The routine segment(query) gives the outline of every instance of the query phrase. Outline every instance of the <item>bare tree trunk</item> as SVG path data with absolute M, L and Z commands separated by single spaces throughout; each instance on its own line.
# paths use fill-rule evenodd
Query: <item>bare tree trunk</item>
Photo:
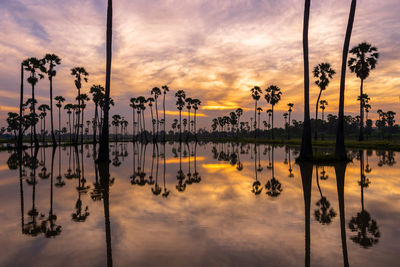
M 339 107 L 338 122 L 336 140 L 335 155 L 340 159 L 345 159 L 347 158 L 344 141 L 344 102 L 345 84 L 347 59 L 352 30 L 353 26 L 356 8 L 357 0 L 352 0 L 351 5 L 349 17 L 343 49 L 341 75 L 340 88 Z
M 311 127 L 309 105 L 309 70 L 308 47 L 308 31 L 310 11 L 310 0 L 306 0 L 305 3 L 304 15 L 303 30 L 303 45 L 304 67 L 304 116 L 303 129 L 301 150 L 299 158 L 304 159 L 312 159 L 313 156 L 311 136 Z

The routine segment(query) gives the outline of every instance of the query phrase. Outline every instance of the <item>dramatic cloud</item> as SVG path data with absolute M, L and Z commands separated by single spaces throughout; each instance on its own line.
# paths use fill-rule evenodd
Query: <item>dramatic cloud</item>
M 303 1 L 287 0 L 260 0 L 208 1 L 200 0 L 186 1 L 170 0 L 140 1 L 114 0 L 112 95 L 117 104 L 111 111 L 130 118 L 129 97 L 148 94 L 152 87 L 167 84 L 172 90 L 167 99 L 167 110 L 174 110 L 173 92 L 183 88 L 189 95 L 203 100 L 199 113 L 205 116 L 199 119 L 200 126 L 209 126 L 212 117 L 228 113 L 239 106 L 247 110 L 253 106 L 249 91 L 252 86 L 258 85 L 264 88 L 274 83 L 283 89 L 282 101 L 276 107 L 279 119 L 290 101 L 295 103 L 294 119 L 301 119 L 303 95 L 302 35 Z M 75 66 L 84 66 L 90 74 L 88 84 L 83 87 L 87 93 L 91 84 L 105 83 L 105 43 L 106 1 L 92 0 L 47 1 L 3 0 L 0 9 L 0 125 L 4 127 L 4 119 L 8 111 L 14 111 L 18 104 L 19 88 L 19 63 L 25 58 L 32 56 L 41 57 L 48 52 L 58 54 L 62 59 L 55 82 L 55 95 L 62 95 L 72 102 L 76 93 L 69 69 Z M 365 90 L 371 97 L 372 113 L 381 108 L 398 112 L 400 73 L 398 66 L 400 55 L 395 49 L 400 47 L 399 19 L 400 7 L 398 0 L 377 1 L 363 0 L 358 3 L 351 47 L 365 40 L 378 47 L 381 54 L 377 68 L 366 81 Z M 322 1 L 312 1 L 309 38 L 311 67 L 323 61 L 329 61 L 338 72 L 350 4 L 348 0 L 326 0 Z M 348 71 L 346 102 L 346 111 L 354 115 L 357 111 L 357 95 L 359 91 L 359 81 Z M 336 76 L 322 97 L 330 102 L 326 112 L 337 112 L 339 75 Z M 48 100 L 48 80 L 39 81 L 37 91 L 39 104 Z M 317 100 L 317 88 L 312 84 L 311 103 Z M 167 119 L 169 124 L 176 113 L 170 111 Z M 30 89 L 27 83 L 24 90 L 29 93 Z M 266 102 L 262 100 L 262 105 L 267 108 Z M 89 117 L 93 108 L 89 106 Z M 250 118 L 251 111 L 245 117 Z

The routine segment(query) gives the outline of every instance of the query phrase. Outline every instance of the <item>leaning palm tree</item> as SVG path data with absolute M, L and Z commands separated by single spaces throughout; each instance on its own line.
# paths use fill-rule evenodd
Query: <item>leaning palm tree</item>
M 81 100 L 79 96 L 81 95 L 80 91 L 82 86 L 82 78 L 84 82 L 87 82 L 88 80 L 87 76 L 89 75 L 86 70 L 82 67 L 76 67 L 71 69 L 71 75 L 75 77 L 75 85 L 78 91 L 77 99 L 78 101 L 78 112 L 77 123 L 77 127 L 75 131 L 75 145 L 78 141 L 79 131 L 80 122 Z
M 103 121 L 100 146 L 99 153 L 99 160 L 105 162 L 109 162 L 109 126 L 108 128 L 109 118 L 110 94 L 111 67 L 112 53 L 112 12 L 113 14 L 112 7 L 112 0 L 108 0 L 107 16 L 106 49 L 106 76 L 105 91 L 105 95 L 104 116 Z
M 151 90 L 151 94 L 154 95 L 155 106 L 156 114 L 156 139 L 158 138 L 159 128 L 159 123 L 160 123 L 158 115 L 158 101 L 157 103 L 158 98 L 161 94 L 161 90 L 157 87 L 155 87 Z
M 332 69 L 330 64 L 328 63 L 321 63 L 314 67 L 313 74 L 315 78 L 319 78 L 315 81 L 315 83 L 319 88 L 320 89 L 316 104 L 316 115 L 315 136 L 315 140 L 319 139 L 318 138 L 318 126 L 317 128 L 318 120 L 318 112 L 320 99 L 322 92 L 326 89 L 329 84 L 330 80 L 336 72 Z
M 266 90 L 265 98 L 268 103 L 271 104 L 272 115 L 271 126 L 272 127 L 271 132 L 272 139 L 274 139 L 274 106 L 280 101 L 282 92 L 281 93 L 281 89 L 277 86 L 273 85 L 270 85 Z
M 344 102 L 345 84 L 346 68 L 346 64 L 351 36 L 355 14 L 357 0 L 352 0 L 351 5 L 349 17 L 343 49 L 342 58 L 341 78 L 340 85 L 339 110 L 338 115 L 338 122 L 336 140 L 335 153 L 336 157 L 343 160 L 347 158 L 344 142 Z
M 166 116 L 165 107 L 165 99 L 166 95 L 169 90 L 168 86 L 167 85 L 163 85 L 165 86 L 162 86 L 163 92 L 163 118 L 164 122 L 163 127 L 164 134 L 163 135 L 163 140 L 165 143 L 166 131 L 165 127 L 166 123 L 166 118 L 165 114 Z
M 35 103 L 35 86 L 37 83 L 39 79 L 43 79 L 44 77 L 41 73 L 37 73 L 40 69 L 43 73 L 45 69 L 43 65 L 43 61 L 38 59 L 34 57 L 32 57 L 23 61 L 23 65 L 25 70 L 31 73 L 27 80 L 31 85 L 32 89 L 32 100 L 33 98 L 32 106 L 32 110 L 33 116 L 36 116 Z M 33 124 L 33 131 L 35 146 L 39 148 L 39 144 L 36 131 L 36 124 Z
M 55 99 L 57 101 L 56 105 L 59 110 L 59 127 L 58 134 L 59 140 L 59 144 L 61 144 L 61 110 L 60 112 L 62 105 L 62 104 L 65 100 L 65 98 L 61 96 L 56 96 Z
M 363 85 L 364 81 L 369 75 L 371 70 L 375 69 L 377 62 L 378 57 L 379 59 L 379 53 L 377 52 L 377 48 L 368 43 L 364 42 L 356 46 L 351 49 L 350 52 L 354 57 L 351 57 L 348 62 L 349 67 L 351 72 L 355 73 L 357 77 L 361 79 L 360 94 L 360 126 L 359 141 L 364 141 L 364 132 L 363 134 L 364 126 L 364 112 Z
M 256 139 L 257 125 L 256 117 L 257 111 L 257 101 L 260 99 L 262 92 L 261 88 L 257 86 L 255 86 L 249 91 L 251 91 L 251 95 L 253 99 L 254 100 L 255 100 L 254 118 L 254 136 Z
M 46 54 L 44 58 L 43 59 L 44 64 L 48 64 L 48 68 L 46 68 L 45 72 L 48 76 L 50 83 L 50 105 L 51 125 L 51 134 L 52 138 L 53 146 L 57 145 L 54 132 L 53 119 L 53 79 L 56 75 L 56 70 L 54 69 L 56 66 L 61 64 L 61 60 L 57 55 L 53 54 Z
M 181 113 L 183 108 L 185 104 L 184 100 L 186 96 L 185 92 L 183 90 L 179 90 L 175 95 L 176 98 L 177 96 L 177 103 L 176 101 L 177 108 L 179 111 L 179 141 L 181 141 L 182 124 Z
M 299 159 L 310 159 L 313 157 L 311 135 L 311 124 L 310 120 L 309 99 L 309 76 L 308 39 L 309 18 L 310 14 L 310 0 L 305 0 L 304 18 L 303 25 L 303 54 L 304 60 L 303 58 L 304 64 L 304 115 L 303 128 L 301 149 Z

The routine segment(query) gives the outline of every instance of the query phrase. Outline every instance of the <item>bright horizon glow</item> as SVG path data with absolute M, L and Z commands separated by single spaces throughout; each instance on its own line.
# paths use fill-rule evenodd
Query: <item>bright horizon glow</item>
M 264 89 L 274 83 L 282 89 L 282 100 L 275 106 L 277 127 L 282 126 L 287 103 L 294 103 L 293 119 L 302 120 L 303 106 L 303 74 L 302 39 L 303 1 L 288 0 L 278 1 L 274 0 L 210 1 L 200 0 L 187 2 L 174 0 L 142 1 L 114 0 L 113 50 L 111 94 L 117 105 L 111 109 L 111 115 L 118 113 L 131 122 L 130 97 L 142 95 L 150 96 L 150 88 L 167 84 L 171 90 L 166 99 L 167 110 L 175 109 L 174 93 L 181 88 L 188 96 L 202 100 L 197 128 L 206 127 L 210 130 L 211 118 L 227 115 L 238 107 L 243 108 L 245 112 L 243 120 L 249 120 L 254 106 L 249 90 L 256 85 Z M 62 65 L 57 68 L 57 75 L 54 80 L 54 96 L 63 95 L 71 103 L 77 94 L 70 72 L 71 67 L 84 66 L 89 73 L 89 83 L 83 85 L 82 92 L 88 93 L 91 84 L 105 84 L 105 51 L 106 1 L 88 0 L 53 1 L 3 0 L 0 12 L 0 126 L 6 126 L 5 119 L 9 111 L 15 112 L 19 102 L 19 65 L 22 60 L 30 56 L 43 57 L 45 53 L 56 53 L 62 60 Z M 397 50 L 400 45 L 399 21 L 400 7 L 398 0 L 379 1 L 365 0 L 358 3 L 350 48 L 365 40 L 379 48 L 380 56 L 377 67 L 365 82 L 365 91 L 371 98 L 370 118 L 375 119 L 377 109 L 392 110 L 400 115 L 399 103 L 400 73 L 398 66 L 400 55 Z M 341 56 L 350 3 L 344 0 L 312 1 L 309 34 L 310 70 L 320 62 L 330 62 L 337 73 L 322 97 L 330 103 L 324 112 L 337 114 Z M 345 113 L 353 115 L 358 114 L 359 104 L 356 100 L 359 93 L 360 80 L 347 70 Z M 37 84 L 36 93 L 39 104 L 48 103 L 48 79 L 43 79 Z M 310 112 L 314 114 L 318 89 L 310 72 Z M 171 110 L 166 120 L 168 128 L 177 114 Z M 258 104 L 265 110 L 271 108 L 262 97 Z M 88 105 L 87 119 L 93 115 L 93 105 Z M 30 93 L 30 86 L 25 82 L 26 98 Z M 62 121 L 66 122 L 67 117 L 64 113 Z M 263 121 L 268 117 L 263 111 Z M 158 111 L 162 111 L 161 100 Z M 150 119 L 150 111 L 145 115 Z

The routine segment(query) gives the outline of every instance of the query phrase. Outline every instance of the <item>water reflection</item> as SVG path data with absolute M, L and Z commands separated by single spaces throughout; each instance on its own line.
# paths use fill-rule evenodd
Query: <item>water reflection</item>
M 119 240 L 114 244 L 118 257 L 127 252 L 119 243 L 133 231 L 140 242 L 144 242 L 143 248 L 167 257 L 161 252 L 176 242 L 172 237 L 170 245 L 163 239 L 164 249 L 153 250 L 154 243 L 162 236 L 153 234 L 178 230 L 188 239 L 180 242 L 196 244 L 206 232 L 223 223 L 230 234 L 217 241 L 223 244 L 213 248 L 223 253 L 230 253 L 236 249 L 228 246 L 231 242 L 248 241 L 246 236 L 237 235 L 242 229 L 253 228 L 247 232 L 250 237 L 255 230 L 264 234 L 267 239 L 260 238 L 260 242 L 241 248 L 251 254 L 253 249 L 269 258 L 276 254 L 275 247 L 282 243 L 285 248 L 295 252 L 292 257 L 297 259 L 304 256 L 304 266 L 318 265 L 321 255 L 311 252 L 325 246 L 333 247 L 340 246 L 343 266 L 349 266 L 350 260 L 356 265 L 366 262 L 364 258 L 360 258 L 357 249 L 375 248 L 384 253 L 385 242 L 381 239 L 382 226 L 388 231 L 393 227 L 386 219 L 384 226 L 378 225 L 378 219 L 387 213 L 400 214 L 399 210 L 382 210 L 377 213 L 377 207 L 366 200 L 374 195 L 367 192 L 373 187 L 382 185 L 382 180 L 374 179 L 374 168 L 387 171 L 396 164 L 396 154 L 392 152 L 382 152 L 364 151 L 351 152 L 355 161 L 349 165 L 337 164 L 333 166 L 313 165 L 309 163 L 293 164 L 298 149 L 271 145 L 230 143 L 204 144 L 195 142 L 187 143 L 114 143 L 111 147 L 111 163 L 96 163 L 97 147 L 93 146 L 42 148 L 12 152 L 6 160 L 8 170 L 18 172 L 19 200 L 20 209 L 17 221 L 21 221 L 20 230 L 23 236 L 68 240 L 76 240 L 85 230 L 77 225 L 98 225 L 99 213 L 104 216 L 103 228 L 98 231 L 95 226 L 92 233 L 101 233 L 105 246 L 103 252 L 95 252 L 106 256 L 100 265 L 113 266 L 112 240 Z M 262 261 L 241 254 L 236 258 L 242 264 L 263 265 Z M 219 258 L 212 256 L 214 261 L 208 262 L 202 256 L 195 265 L 220 265 Z M 340 234 L 340 240 L 333 239 L 328 242 L 319 232 Z M 305 239 L 301 249 L 296 242 L 288 245 L 287 240 L 296 240 L 299 233 Z M 122 220 L 132 210 L 143 216 Z M 283 233 L 279 223 L 298 230 Z M 271 250 L 258 250 L 262 242 L 271 246 Z M 281 231 L 283 236 L 272 242 L 272 234 Z M 142 227 L 142 223 L 149 225 L 148 232 L 133 229 Z M 336 265 L 335 257 L 325 259 L 329 265 Z M 287 260 L 285 266 L 296 266 L 298 261 Z M 346 209 L 355 215 L 346 221 L 345 213 Z M 229 218 L 229 222 L 215 219 L 220 215 Z M 190 264 L 191 258 L 182 259 L 182 265 Z M 221 235 L 218 229 L 210 238 Z M 255 225 L 251 218 L 263 222 Z M 189 235 L 190 231 L 200 231 L 195 235 Z M 154 258 L 154 266 L 162 263 Z M 284 250 L 278 257 L 286 257 Z M 231 266 L 236 263 L 225 259 Z M 124 265 L 132 262 L 123 259 Z M 101 212 L 97 203 L 103 204 Z M 296 228 L 299 222 L 302 230 Z M 179 209 L 177 214 L 171 212 Z M 174 258 L 172 253 L 168 258 Z M 111 195 L 114 201 L 110 202 Z

